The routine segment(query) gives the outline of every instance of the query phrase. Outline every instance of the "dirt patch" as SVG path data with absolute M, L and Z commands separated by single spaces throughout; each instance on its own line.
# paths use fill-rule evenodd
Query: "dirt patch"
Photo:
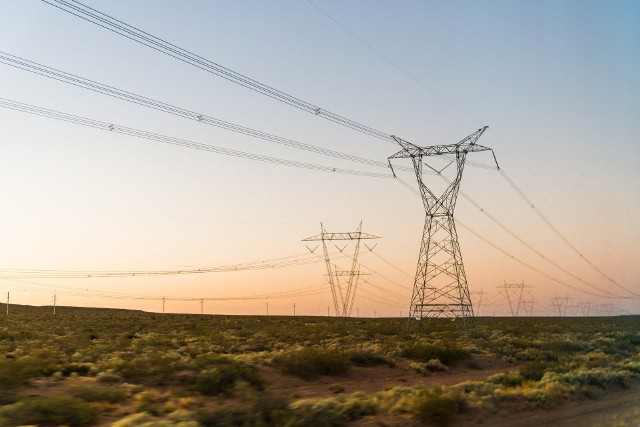
M 485 425 L 495 427 L 541 427 L 562 426 L 597 427 L 611 426 L 626 427 L 640 427 L 640 385 L 636 384 L 626 389 L 616 389 L 603 391 L 601 395 L 592 400 L 580 400 L 566 402 L 558 407 L 547 410 L 543 409 L 524 411 L 503 412 L 495 414 L 484 414 L 480 417 L 472 414 L 461 415 L 451 427 L 476 425 Z
M 491 356 L 476 356 L 471 360 L 465 361 L 453 366 L 448 372 L 439 372 L 424 376 L 420 374 L 405 361 L 399 361 L 395 367 L 384 365 L 372 367 L 352 367 L 349 372 L 343 375 L 332 377 L 323 376 L 313 381 L 306 381 L 295 377 L 284 375 L 272 367 L 261 367 L 261 374 L 268 384 L 267 388 L 271 391 L 293 397 L 297 399 L 325 397 L 340 393 L 352 393 L 358 391 L 373 393 L 397 386 L 405 386 L 409 387 L 424 386 L 451 385 L 466 381 L 482 380 L 491 375 L 498 373 L 515 369 L 516 366 Z M 472 360 L 479 369 L 473 369 L 468 365 Z

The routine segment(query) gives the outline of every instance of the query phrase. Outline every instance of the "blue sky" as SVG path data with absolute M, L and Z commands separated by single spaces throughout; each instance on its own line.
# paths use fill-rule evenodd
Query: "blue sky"
M 596 265 L 638 293 L 637 264 L 640 194 L 638 187 L 640 87 L 640 5 L 636 2 L 342 2 L 313 0 L 317 5 L 427 87 L 417 84 L 305 1 L 178 2 L 144 1 L 86 1 L 89 5 L 227 67 L 341 115 L 423 146 L 456 142 L 485 124 L 491 127 L 479 142 L 494 149 L 501 165 L 554 224 Z M 413 275 L 424 216 L 420 200 L 393 180 L 340 176 L 218 156 L 105 133 L 2 109 L 2 143 L 4 163 L 0 177 L 4 246 L 0 248 L 3 268 L 122 269 L 169 269 L 187 265 L 195 267 L 273 258 L 305 251 L 300 239 L 318 232 L 320 220 L 336 231 L 352 229 L 363 219 L 365 231 L 384 237 L 376 251 Z M 3 3 L 0 50 L 126 90 L 226 120 L 311 144 L 384 161 L 397 147 L 326 122 L 184 64 L 34 0 Z M 332 166 L 358 168 L 354 166 L 190 122 L 0 65 L 0 97 L 223 147 Z M 48 280 L 49 287 L 3 285 L 25 303 L 47 303 L 56 284 L 177 296 L 247 295 L 324 283 L 322 264 L 267 273 L 239 273 L 175 280 L 117 279 L 75 282 Z M 570 271 L 601 287 L 610 285 L 560 241 L 495 172 L 468 167 L 461 189 L 529 242 Z M 524 281 L 534 288 L 542 310 L 552 296 L 569 294 L 579 301 L 594 297 L 555 285 L 546 278 L 511 261 L 461 228 L 460 239 L 471 291 L 492 291 L 503 281 Z M 456 211 L 458 219 L 518 256 L 576 286 L 582 286 L 533 256 L 462 199 Z M 394 313 L 402 308 L 373 302 L 385 296 L 373 288 L 369 299 L 355 302 L 362 310 Z M 330 302 L 328 294 L 298 302 L 299 312 L 314 314 Z M 382 264 L 374 268 L 410 289 L 413 280 Z M 260 312 L 264 303 L 235 303 L 228 312 Z M 378 285 L 409 298 L 410 291 L 378 277 Z M 638 312 L 638 300 L 615 300 L 620 309 Z M 95 304 L 94 300 L 68 297 L 68 303 Z M 285 314 L 293 301 L 271 305 Z M 206 219 L 179 221 L 157 216 L 175 216 Z M 479 153 L 474 160 L 490 164 L 492 159 Z

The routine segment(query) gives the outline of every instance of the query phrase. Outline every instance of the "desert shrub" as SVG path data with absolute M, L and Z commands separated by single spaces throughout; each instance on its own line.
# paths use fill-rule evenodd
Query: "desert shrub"
M 558 405 L 563 401 L 567 399 L 572 395 L 576 393 L 577 389 L 574 387 L 557 382 L 548 382 L 543 385 L 545 386 L 527 387 L 517 390 L 527 401 L 528 406 L 532 408 L 543 408 L 548 409 Z
M 350 421 L 356 420 L 367 415 L 375 414 L 376 410 L 376 404 L 363 393 L 355 393 L 349 396 L 337 398 L 315 399 L 306 399 L 295 402 L 290 405 L 293 416 L 288 424 L 292 427 L 315 426 L 328 426 L 333 427 L 344 426 Z
M 449 368 L 445 365 L 441 363 L 438 359 L 432 359 L 427 362 L 410 362 L 409 366 L 413 369 L 420 374 L 424 376 L 431 374 L 435 372 L 448 372 Z
M 130 382 L 157 385 L 162 385 L 166 383 L 174 373 L 181 369 L 177 357 L 153 351 L 143 354 L 135 355 L 128 360 L 122 360 L 114 366 L 114 372 L 118 374 L 125 380 Z
M 422 390 L 413 402 L 413 410 L 418 418 L 423 422 L 430 423 L 442 426 L 449 424 L 453 421 L 460 410 L 460 404 L 455 398 L 448 394 L 441 388 L 433 388 L 431 389 Z
M 289 401 L 285 397 L 276 395 L 267 395 L 257 397 L 252 403 L 248 403 L 224 406 L 211 409 L 201 409 L 194 415 L 199 424 L 205 427 L 225 427 L 229 426 L 260 427 L 276 425 L 290 425 L 291 413 L 288 407 Z
M 391 367 L 395 367 L 395 363 L 391 360 L 386 357 L 379 354 L 369 349 L 355 349 L 349 351 L 348 354 L 350 361 L 356 366 L 371 366 L 386 365 Z
M 72 427 L 90 425 L 94 424 L 97 418 L 97 411 L 88 404 L 70 397 L 63 396 L 61 397 L 30 397 L 11 405 L 6 406 L 0 410 L 0 416 L 4 421 L 7 426 L 33 425 L 44 426 L 57 426 L 66 425 Z
M 204 395 L 212 396 L 220 394 L 230 395 L 235 385 L 237 377 L 233 371 L 227 367 L 223 366 L 214 368 L 210 369 L 201 372 L 197 377 L 193 388 L 200 393 Z
M 550 341 L 542 343 L 539 347 L 543 350 L 546 350 L 552 353 L 573 353 L 582 351 L 585 347 L 583 343 L 566 340 L 560 341 Z
M 469 353 L 463 348 L 451 343 L 438 343 L 434 344 L 420 343 L 415 343 L 405 348 L 402 353 L 403 357 L 418 361 L 427 362 L 433 359 L 437 359 L 446 365 L 449 365 L 458 361 L 463 360 L 469 357 Z
M 281 369 L 284 373 L 296 376 L 306 380 L 310 380 L 315 378 L 320 375 L 338 375 L 344 373 L 350 368 L 351 364 L 348 354 L 345 352 L 337 350 L 325 350 L 311 347 L 298 350 L 289 351 L 276 355 L 273 360 L 274 364 Z
M 142 391 L 134 395 L 134 406 L 137 412 L 144 412 L 153 415 L 158 415 L 160 412 L 160 408 L 161 404 L 167 400 L 167 397 L 156 390 L 152 389 L 148 390 Z
M 640 362 L 634 362 L 630 361 L 622 365 L 621 368 L 622 370 L 630 372 L 634 374 L 640 374 Z
M 509 372 L 507 373 L 499 373 L 488 377 L 486 381 L 490 383 L 495 384 L 501 385 L 505 387 L 515 387 L 521 385 L 523 381 L 523 377 L 517 372 Z
M 80 376 L 85 376 L 89 373 L 90 369 L 90 366 L 86 365 L 72 364 L 65 366 L 62 371 L 63 376 L 68 376 L 74 373 L 78 374 Z
M 595 386 L 604 389 L 611 385 L 618 385 L 623 387 L 627 387 L 631 379 L 633 374 L 625 370 L 601 369 L 587 369 L 585 370 L 579 370 L 560 374 L 550 373 L 545 374 L 541 381 L 558 381 L 567 385 L 579 385 Z
M 548 364 L 544 362 L 540 361 L 532 361 L 524 364 L 519 368 L 520 375 L 523 379 L 528 380 L 539 381 L 544 375 L 548 368 Z
M 165 419 L 158 418 L 145 412 L 130 415 L 112 424 L 111 427 L 200 427 L 200 424 L 190 416 L 181 411 L 177 411 L 169 415 L 169 417 Z
M 103 383 L 117 383 L 121 382 L 121 377 L 111 372 L 104 371 L 97 373 L 96 379 L 98 382 Z
M 78 384 L 70 387 L 70 392 L 73 396 L 88 402 L 102 402 L 117 403 L 122 401 L 129 397 L 129 389 L 122 387 L 110 387 L 97 384 Z
M 4 359 L 0 360 L 0 403 L 8 403 L 14 400 L 15 396 L 14 390 L 32 378 L 52 375 L 56 370 L 55 365 L 50 361 L 31 356 L 23 356 L 25 357 Z
M 262 389 L 263 383 L 256 369 L 252 366 L 244 362 L 225 356 L 209 353 L 197 357 L 194 363 L 194 368 L 199 372 L 195 375 L 182 375 L 183 382 L 190 383 L 195 390 L 202 394 L 211 396 L 221 394 L 229 395 L 233 391 L 235 384 L 239 381 L 243 381 L 258 389 Z

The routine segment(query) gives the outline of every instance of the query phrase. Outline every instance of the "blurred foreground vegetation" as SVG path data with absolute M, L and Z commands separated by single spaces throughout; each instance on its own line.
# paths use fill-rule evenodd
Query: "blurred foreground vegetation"
M 570 400 L 596 398 L 608 391 L 627 387 L 640 379 L 640 316 L 606 318 L 476 318 L 474 334 L 462 335 L 458 322 L 445 319 L 426 322 L 423 330 L 407 331 L 407 319 L 347 319 L 309 317 L 214 316 L 159 314 L 123 310 L 59 308 L 55 317 L 49 309 L 17 306 L 0 323 L 0 426 L 34 425 L 47 426 L 113 425 L 118 426 L 340 426 L 373 418 L 395 425 L 447 425 L 462 416 L 551 408 Z M 312 383 L 320 378 L 342 378 L 357 366 L 365 368 L 405 366 L 423 375 L 448 375 L 449 370 L 479 370 L 484 356 L 508 363 L 508 368 L 481 381 L 463 381 L 453 385 L 424 388 L 406 382 L 373 392 L 341 393 L 340 387 L 330 388 L 324 397 L 303 399 L 271 389 L 270 376 L 274 373 Z

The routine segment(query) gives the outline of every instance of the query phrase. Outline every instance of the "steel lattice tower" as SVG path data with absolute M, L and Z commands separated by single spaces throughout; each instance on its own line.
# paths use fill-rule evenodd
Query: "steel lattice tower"
M 410 318 L 418 319 L 422 325 L 422 319 L 439 317 L 462 318 L 464 328 L 474 314 L 459 245 L 453 214 L 467 154 L 471 152 L 487 151 L 491 149 L 475 143 L 488 127 L 484 127 L 455 144 L 419 147 L 394 136 L 395 141 L 403 148 L 388 159 L 393 172 L 390 160 L 411 158 L 415 172 L 426 215 L 410 307 Z M 441 195 L 436 194 L 423 182 L 423 157 L 429 156 L 453 157 L 457 168 L 455 175 Z M 440 175 L 442 170 L 436 172 Z
M 337 317 L 349 317 L 352 310 L 359 279 L 368 273 L 361 273 L 358 263 L 358 257 L 360 250 L 360 244 L 362 240 L 377 239 L 381 237 L 362 232 L 362 222 L 360 222 L 358 229 L 353 232 L 331 233 L 326 231 L 323 224 L 321 222 L 321 234 L 303 239 L 303 241 L 321 241 L 322 243 L 329 282 L 333 298 L 335 311 Z M 337 265 L 332 266 L 331 259 L 327 247 L 327 243 L 332 241 L 355 241 L 355 245 L 350 270 L 340 270 Z M 347 283 L 341 283 L 341 277 L 347 277 Z M 346 246 L 341 249 L 335 246 L 342 253 Z

